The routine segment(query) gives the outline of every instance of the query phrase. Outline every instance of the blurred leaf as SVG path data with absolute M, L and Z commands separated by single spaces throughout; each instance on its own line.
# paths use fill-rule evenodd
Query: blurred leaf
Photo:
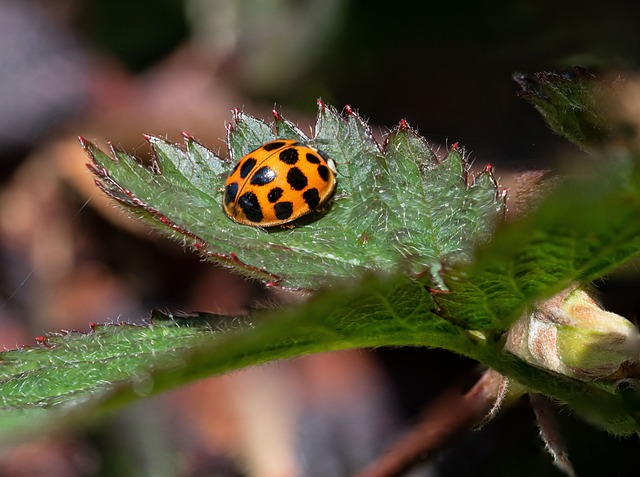
M 577 67 L 572 71 L 563 73 L 541 72 L 533 75 L 515 74 L 514 79 L 521 88 L 520 95 L 535 106 L 553 130 L 586 150 L 597 149 L 614 144 L 628 144 L 635 136 L 634 127 L 615 111 L 615 104 L 619 101 L 618 96 L 621 90 L 619 82 L 600 79 L 583 68 Z

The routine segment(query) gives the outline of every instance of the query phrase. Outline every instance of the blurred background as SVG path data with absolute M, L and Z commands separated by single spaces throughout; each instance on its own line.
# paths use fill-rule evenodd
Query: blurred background
M 153 307 L 233 313 L 278 298 L 257 285 L 208 264 L 129 219 L 103 197 L 84 167 L 87 160 L 77 141 L 78 134 L 105 146 L 107 141 L 143 158 L 149 153 L 143 132 L 181 141 L 182 130 L 224 155 L 225 125 L 234 106 L 268 120 L 274 107 L 306 129 L 314 122 L 317 97 L 340 108 L 349 103 L 368 119 L 379 138 L 403 117 L 438 147 L 460 141 L 480 169 L 489 161 L 507 186 L 519 171 L 550 168 L 574 149 L 549 131 L 533 108 L 517 97 L 511 73 L 569 68 L 577 64 L 599 71 L 637 71 L 640 61 L 639 2 L 619 0 L 440 2 L 427 1 L 323 0 L 1 0 L 0 5 L 0 344 L 7 348 L 33 343 L 34 336 L 64 328 L 89 331 L 89 322 L 142 321 Z M 397 349 L 334 353 L 273 364 L 200 382 L 123 410 L 90 429 L 0 449 L 0 476 L 347 476 L 363 466 L 417 419 L 422 408 L 452 382 L 478 374 L 476 364 L 445 351 Z M 524 401 L 415 472 L 411 476 L 514 475 L 558 475 L 538 438 L 531 408 Z M 614 439 L 563 412 L 559 417 L 578 475 L 619 475 L 636 465 L 638 439 Z M 627 299 L 637 287 L 636 277 L 616 276 L 600 284 L 606 306 L 634 320 L 638 304 Z

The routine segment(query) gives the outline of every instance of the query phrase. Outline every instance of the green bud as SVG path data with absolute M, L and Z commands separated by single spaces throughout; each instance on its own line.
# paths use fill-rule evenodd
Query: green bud
M 587 293 L 580 289 L 569 289 L 549 299 L 538 303 L 514 324 L 507 335 L 506 349 L 529 362 L 553 371 L 582 380 L 613 379 L 624 378 L 618 372 L 623 364 L 640 362 L 640 335 L 634 325 L 626 319 L 616 314 L 603 310 Z

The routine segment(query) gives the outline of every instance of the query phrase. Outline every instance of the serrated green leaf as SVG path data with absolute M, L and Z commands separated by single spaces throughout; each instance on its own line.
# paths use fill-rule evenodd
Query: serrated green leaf
M 452 150 L 445 160 L 439 163 L 424 140 L 404 123 L 389 134 L 384 149 L 379 146 L 365 122 L 349 108 L 345 118 L 331 107 L 320 104 L 315 136 L 309 139 L 294 125 L 277 114 L 274 131 L 264 122 L 237 111 L 228 130 L 229 161 L 223 161 L 188 137 L 185 150 L 156 138 L 149 138 L 155 153 L 153 167 L 145 167 L 123 152 L 114 152 L 115 162 L 89 142 L 82 143 L 95 164 L 91 167 L 104 191 L 145 220 L 195 248 L 213 261 L 238 268 L 249 275 L 281 286 L 295 288 L 314 288 L 370 271 L 388 271 L 399 265 L 418 273 L 439 268 L 441 262 L 453 263 L 457 260 L 468 260 L 474 242 L 489 235 L 504 206 L 498 196 L 495 180 L 468 181 L 468 165 L 458 150 Z M 338 167 L 338 184 L 333 203 L 325 215 L 302 218 L 294 229 L 272 228 L 268 230 L 238 225 L 225 216 L 222 210 L 220 190 L 235 161 L 265 142 L 276 138 L 276 134 L 314 144 L 334 159 Z
M 274 110 L 275 123 L 275 127 L 276 133 L 277 138 L 281 138 L 294 139 L 298 141 L 303 142 L 308 141 L 308 136 L 296 125 L 292 122 L 282 116 L 276 111 Z
M 231 166 L 238 161 L 244 156 L 261 145 L 276 138 L 271 127 L 263 121 L 246 114 L 238 110 L 234 110 L 233 120 L 232 124 L 228 126 L 227 143 Z M 227 176 L 230 171 L 229 165 L 227 171 Z
M 338 188 L 336 194 L 354 202 L 350 207 L 348 202 L 344 208 L 349 215 L 360 215 L 360 205 L 368 200 L 373 199 L 378 195 L 377 184 L 383 171 L 383 154 L 380 147 L 374 139 L 370 129 L 359 116 L 349 109 L 346 119 L 341 117 L 334 108 L 328 106 L 320 108 L 316 125 L 316 131 L 314 139 L 317 146 L 335 160 L 338 168 Z

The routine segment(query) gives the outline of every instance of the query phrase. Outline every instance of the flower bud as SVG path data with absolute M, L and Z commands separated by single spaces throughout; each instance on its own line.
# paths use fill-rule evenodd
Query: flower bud
M 632 323 L 619 315 L 604 310 L 584 291 L 578 288 L 566 290 L 547 300 L 537 303 L 511 327 L 507 335 L 506 349 L 532 364 L 572 377 L 583 380 L 630 377 L 620 375 L 621 365 L 640 362 L 640 334 Z

